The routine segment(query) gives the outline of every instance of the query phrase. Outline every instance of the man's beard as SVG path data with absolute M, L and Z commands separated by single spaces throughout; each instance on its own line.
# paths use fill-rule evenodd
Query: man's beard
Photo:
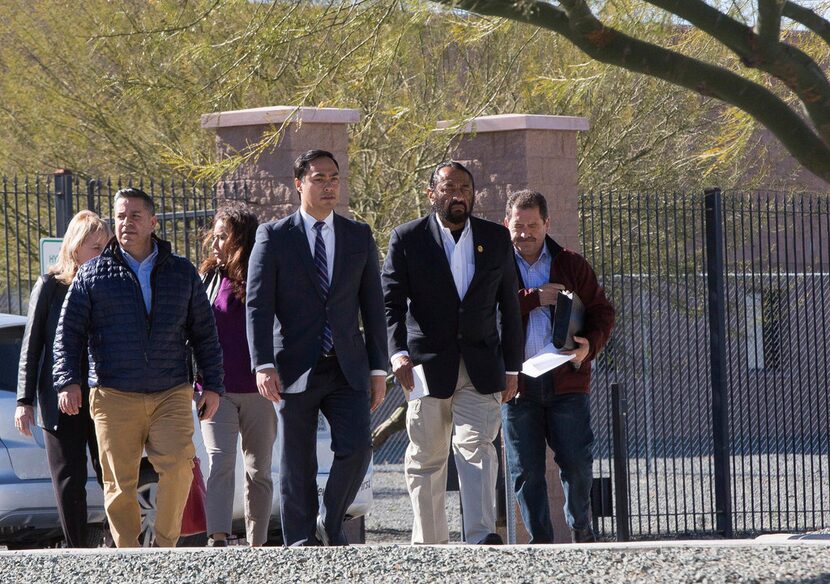
M 466 203 L 459 203 L 442 206 L 440 201 L 435 201 L 432 205 L 432 210 L 444 221 L 452 225 L 464 225 L 471 214 L 474 202 L 473 201 L 468 209 Z M 464 208 L 463 212 L 460 207 Z

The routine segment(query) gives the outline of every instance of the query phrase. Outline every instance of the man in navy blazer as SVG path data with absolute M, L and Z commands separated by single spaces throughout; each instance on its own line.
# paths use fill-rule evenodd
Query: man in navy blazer
M 383 280 L 390 351 L 394 373 L 406 390 L 413 388 L 413 366 L 422 365 L 429 395 L 410 402 L 407 411 L 407 430 L 411 440 L 405 457 L 405 474 L 414 512 L 412 543 L 447 543 L 448 532 L 445 508 L 447 461 L 451 441 L 458 472 L 464 518 L 465 542 L 489 544 L 502 543 L 495 531 L 496 510 L 495 495 L 498 461 L 493 442 L 500 428 L 500 404 L 514 397 L 522 361 L 523 341 L 512 247 L 508 231 L 503 226 L 471 216 L 475 197 L 473 176 L 462 164 L 454 161 L 440 163 L 431 176 L 427 192 L 433 211 L 430 215 L 397 227 L 392 233 L 383 271 Z
M 377 249 L 368 226 L 333 213 L 340 196 L 339 167 L 332 153 L 314 149 L 299 156 L 294 163 L 295 184 L 301 200 L 300 210 L 288 217 L 259 226 L 249 264 L 247 288 L 247 336 L 260 394 L 278 403 L 279 433 L 282 448 L 280 485 L 282 526 L 285 545 L 347 545 L 342 526 L 348 506 L 353 502 L 371 460 L 370 413 L 383 402 L 388 358 Z M 323 413 L 331 427 L 334 458 L 320 509 L 318 504 L 316 478 L 316 437 L 319 411 Z

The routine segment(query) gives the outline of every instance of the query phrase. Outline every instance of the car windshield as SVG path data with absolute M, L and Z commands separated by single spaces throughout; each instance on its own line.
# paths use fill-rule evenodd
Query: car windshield
M 0 391 L 5 391 L 16 392 L 19 359 L 24 328 L 20 326 L 0 328 Z

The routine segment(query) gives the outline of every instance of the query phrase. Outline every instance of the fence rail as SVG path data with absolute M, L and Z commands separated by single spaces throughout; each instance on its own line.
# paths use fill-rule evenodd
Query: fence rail
M 82 209 L 90 209 L 111 221 L 114 194 L 118 189 L 129 186 L 136 186 L 148 192 L 154 199 L 159 223 L 158 235 L 172 243 L 174 253 L 185 256 L 196 263 L 201 259 L 201 234 L 215 211 L 217 185 L 177 179 L 144 179 L 114 178 L 86 180 L 77 175 L 60 174 L 25 177 L 2 177 L 2 210 L 0 230 L 3 240 L 0 267 L 0 312 L 26 314 L 29 293 L 40 270 L 39 238 L 61 236 L 73 214 Z M 237 189 L 225 189 L 230 195 Z
M 725 191 L 720 197 L 723 290 L 719 315 L 724 333 L 724 461 L 716 465 L 716 428 L 713 403 L 712 330 L 717 330 L 709 309 L 711 277 L 703 195 L 603 193 L 584 194 L 580 205 L 583 250 L 617 309 L 618 323 L 611 342 L 595 363 L 592 407 L 596 439 L 596 476 L 612 477 L 611 448 L 610 385 L 617 380 L 628 394 L 628 446 L 629 526 L 633 538 L 721 535 L 787 530 L 802 531 L 830 525 L 830 492 L 827 341 L 829 334 L 826 315 L 830 312 L 830 269 L 827 246 L 830 215 L 826 197 Z M 616 536 L 614 519 L 599 518 L 599 527 L 605 537 Z M 719 483 L 727 504 L 716 501 Z

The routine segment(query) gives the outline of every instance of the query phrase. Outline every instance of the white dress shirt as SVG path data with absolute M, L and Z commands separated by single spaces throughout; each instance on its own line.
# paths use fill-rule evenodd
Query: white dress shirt
M 335 250 L 334 213 L 330 212 L 328 216 L 322 220 L 325 224 L 321 230 L 322 235 L 326 250 L 327 275 L 329 284 L 331 285 L 334 265 Z M 317 232 L 315 225 L 319 220 L 310 215 L 301 208 L 299 211 L 308 241 L 312 259 L 315 255 L 315 251 Z M 305 391 L 311 368 L 302 374 L 293 384 L 282 389 L 281 393 L 293 394 Z M 370 375 L 384 376 L 388 373 L 384 370 L 371 370 Z M 276 367 L 273 363 L 257 366 L 256 371 Z
M 436 215 L 432 216 L 437 224 L 440 232 L 445 253 L 453 276 L 459 299 L 463 300 L 475 272 L 475 265 L 473 239 L 469 219 L 465 224 L 461 235 L 457 242 L 453 236 L 451 230 L 443 225 Z

